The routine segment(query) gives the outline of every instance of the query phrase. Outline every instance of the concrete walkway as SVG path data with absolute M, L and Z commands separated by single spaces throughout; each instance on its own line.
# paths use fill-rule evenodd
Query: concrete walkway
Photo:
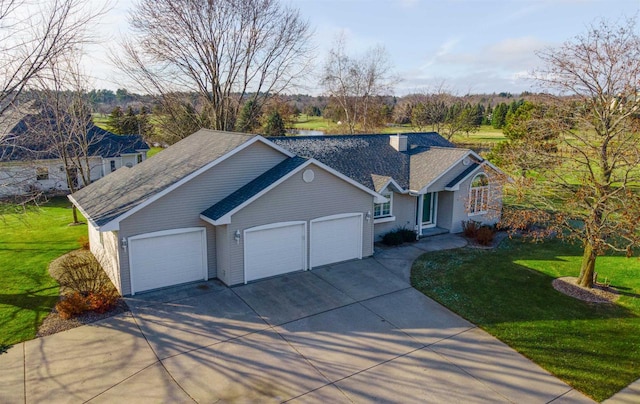
M 465 240 L 448 235 L 423 240 L 410 246 L 378 251 L 374 258 L 348 262 L 228 288 L 215 281 L 180 286 L 127 299 L 131 312 L 61 333 L 18 344 L 0 357 L 0 402 L 15 403 L 64 402 L 339 402 L 435 402 L 590 403 L 590 400 L 499 341 L 412 288 L 408 282 L 411 261 L 426 251 L 463 246 Z

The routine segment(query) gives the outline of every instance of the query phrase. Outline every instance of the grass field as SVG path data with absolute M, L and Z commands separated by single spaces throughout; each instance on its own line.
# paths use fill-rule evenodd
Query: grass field
M 599 305 L 582 302 L 555 291 L 550 282 L 556 277 L 578 275 L 581 251 L 578 247 L 557 241 L 534 244 L 513 240 L 506 240 L 494 252 L 467 248 L 426 254 L 417 260 L 412 268 L 412 284 L 423 293 L 431 297 L 487 331 L 577 389 L 599 401 L 609 397 L 640 377 L 640 262 L 637 258 L 613 257 L 599 257 L 596 265 L 600 280 L 608 279 L 623 294 L 615 305 Z
M 453 135 L 452 141 L 457 144 L 470 145 L 480 145 L 488 147 L 500 141 L 505 140 L 505 136 L 500 129 L 495 129 L 488 125 L 482 125 L 478 132 L 470 133 L 468 137 L 465 133 Z M 309 116 L 300 114 L 296 123 L 294 123 L 293 128 L 297 129 L 316 130 L 334 134 L 342 134 L 349 130 L 345 125 L 338 125 L 331 121 L 321 117 Z M 388 126 L 376 131 L 376 133 L 384 133 L 388 134 L 414 132 L 417 130 L 409 125 L 398 125 L 396 126 Z M 424 131 L 429 131 L 432 129 L 428 128 Z
M 49 276 L 47 268 L 50 261 L 70 251 L 80 247 L 78 239 L 87 233 L 86 225 L 68 226 L 72 219 L 71 203 L 65 198 L 56 198 L 40 208 L 36 208 L 23 215 L 6 215 L 0 219 L 0 279 L 2 279 L 2 290 L 0 294 L 0 346 L 7 345 L 34 338 L 38 327 L 54 306 L 58 298 L 58 283 Z

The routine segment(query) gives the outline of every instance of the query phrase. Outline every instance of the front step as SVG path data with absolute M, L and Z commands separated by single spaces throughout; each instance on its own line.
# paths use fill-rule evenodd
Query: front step
M 449 233 L 449 230 L 447 229 L 442 228 L 438 227 L 434 227 L 432 228 L 422 229 L 422 233 L 420 234 L 419 238 L 430 237 Z

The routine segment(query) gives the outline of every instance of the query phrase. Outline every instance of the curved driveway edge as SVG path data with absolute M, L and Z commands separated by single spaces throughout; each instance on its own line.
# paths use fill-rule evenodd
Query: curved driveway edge
M 227 288 L 214 281 L 188 285 L 138 296 L 127 300 L 132 311 L 89 325 L 19 344 L 0 357 L 0 376 L 3 402 L 111 402 L 115 401 L 158 402 L 206 402 L 219 401 L 266 402 L 441 402 L 586 403 L 590 400 L 502 343 L 411 287 L 400 264 L 411 261 L 435 244 L 432 239 L 406 247 L 380 252 L 373 258 L 333 265 L 231 288 Z M 445 245 L 457 245 L 454 235 L 440 238 Z

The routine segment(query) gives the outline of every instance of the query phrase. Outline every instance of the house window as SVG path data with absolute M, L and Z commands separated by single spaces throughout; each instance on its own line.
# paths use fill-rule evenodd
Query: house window
M 116 165 L 115 160 L 111 160 L 110 163 L 110 168 L 111 172 L 114 172 L 116 169 Z
M 37 167 L 36 170 L 36 179 L 39 181 L 44 180 L 48 180 L 49 178 L 49 171 L 47 167 Z
M 388 202 L 383 203 L 379 204 L 374 204 L 374 218 L 379 218 L 388 217 L 392 215 L 392 210 L 393 192 L 388 192 L 380 194 L 389 199 Z
M 137 162 L 138 164 L 142 162 L 142 154 L 138 154 L 137 157 Z
M 488 210 L 489 186 L 488 177 L 483 172 L 474 177 L 471 183 L 469 198 L 469 215 L 485 214 Z

